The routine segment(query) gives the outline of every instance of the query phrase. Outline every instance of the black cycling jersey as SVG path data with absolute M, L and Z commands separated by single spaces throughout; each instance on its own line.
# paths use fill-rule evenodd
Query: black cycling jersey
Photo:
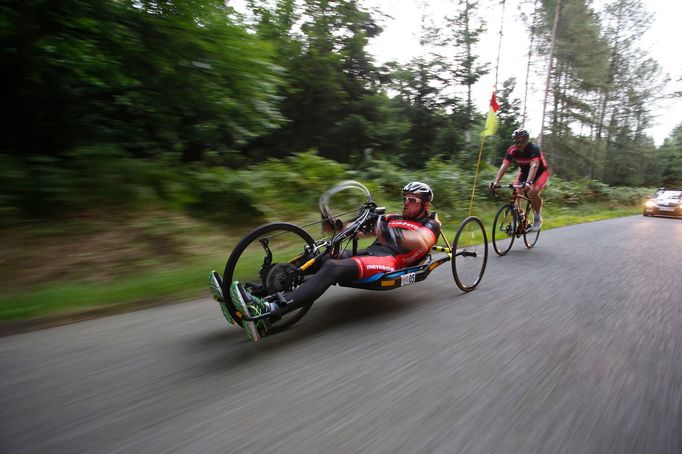
M 531 163 L 535 161 L 539 160 L 539 164 L 535 178 L 537 180 L 539 176 L 543 174 L 543 172 L 548 171 L 548 165 L 540 148 L 536 145 L 529 142 L 523 150 L 519 150 L 515 145 L 510 146 L 505 154 L 504 161 L 511 163 L 512 161 L 516 161 L 520 171 L 522 181 L 527 178 Z
M 429 229 L 437 240 L 440 233 L 440 225 L 433 217 L 429 216 L 421 218 L 406 218 L 400 215 L 388 215 L 382 219 L 383 223 L 383 228 L 402 229 L 417 231 L 423 228 Z M 378 240 L 370 247 L 384 248 L 390 252 L 390 255 L 399 256 L 409 254 L 411 250 L 397 243 L 384 244 Z

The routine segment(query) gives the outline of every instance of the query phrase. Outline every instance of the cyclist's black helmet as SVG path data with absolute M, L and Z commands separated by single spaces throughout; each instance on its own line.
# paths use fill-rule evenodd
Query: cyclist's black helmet
M 430 187 L 426 184 L 418 181 L 414 181 L 407 184 L 403 189 L 403 194 L 410 193 L 417 194 L 421 197 L 423 201 L 430 202 L 433 200 L 433 192 Z
M 515 140 L 521 138 L 529 138 L 529 133 L 526 129 L 520 128 L 515 130 L 512 134 L 512 140 Z

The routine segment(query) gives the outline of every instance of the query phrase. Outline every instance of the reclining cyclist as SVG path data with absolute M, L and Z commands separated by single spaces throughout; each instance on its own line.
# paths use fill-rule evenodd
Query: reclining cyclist
M 250 294 L 237 280 L 231 283 L 229 297 L 237 310 L 251 317 L 270 312 L 274 317 L 300 308 L 317 300 L 332 284 L 349 283 L 355 280 L 364 279 L 380 273 L 390 272 L 417 264 L 428 254 L 440 234 L 440 223 L 434 213 L 430 212 L 433 193 L 429 185 L 419 182 L 412 182 L 403 187 L 403 202 L 402 215 L 389 215 L 378 218 L 373 233 L 377 238 L 368 248 L 358 251 L 354 257 L 347 250 L 341 257 L 335 258 L 326 255 L 319 270 L 301 285 L 292 291 L 280 293 L 274 297 L 260 298 Z M 243 320 L 243 328 L 250 339 L 257 341 L 267 333 L 270 324 L 265 320 L 253 321 Z
M 531 230 L 539 230 L 542 224 L 542 213 L 543 201 L 540 194 L 546 185 L 550 175 L 548 165 L 540 148 L 529 141 L 529 132 L 524 129 L 517 129 L 511 134 L 514 144 L 509 147 L 502 162 L 494 181 L 489 184 L 491 188 L 498 185 L 512 161 L 516 162 L 519 168 L 514 184 L 523 184 L 524 188 L 517 190 L 521 196 L 525 190 L 536 214 Z

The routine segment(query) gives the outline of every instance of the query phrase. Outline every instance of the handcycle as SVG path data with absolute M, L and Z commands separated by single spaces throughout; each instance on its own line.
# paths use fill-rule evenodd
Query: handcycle
M 266 313 L 251 317 L 240 312 L 235 308 L 229 296 L 229 288 L 232 281 L 238 280 L 250 294 L 267 299 L 274 299 L 302 284 L 319 270 L 318 264 L 328 255 L 335 259 L 350 248 L 351 255 L 356 255 L 362 234 L 371 232 L 385 213 L 385 208 L 377 206 L 366 186 L 354 181 L 346 181 L 336 185 L 320 197 L 320 209 L 322 220 L 302 227 L 291 223 L 275 222 L 259 226 L 245 236 L 233 249 L 228 259 L 222 276 L 213 270 L 209 275 L 209 285 L 227 320 L 241 326 L 244 321 L 255 321 L 267 318 L 269 323 L 268 335 L 286 330 L 302 319 L 310 309 L 313 302 L 283 314 L 274 315 Z M 435 245 L 416 265 L 398 270 L 376 274 L 368 278 L 337 284 L 343 287 L 372 290 L 388 290 L 413 284 L 427 278 L 434 269 L 451 261 L 452 275 L 457 286 L 466 293 L 474 290 L 480 283 L 486 267 L 488 252 L 487 235 L 482 221 L 474 216 L 468 216 L 458 226 L 452 245 L 441 231 L 442 244 Z M 364 200 L 359 206 L 337 216 L 333 215 L 328 204 L 331 196 L 348 188 L 362 191 Z M 331 224 L 333 233 L 316 241 L 304 228 L 322 223 Z M 339 217 L 344 214 L 352 214 L 352 219 L 345 224 Z M 220 288 L 215 288 L 216 281 Z
M 525 186 L 521 184 L 508 184 L 506 185 L 494 185 L 489 188 L 495 197 L 497 197 L 495 189 L 500 188 L 508 188 L 512 189 L 511 197 L 509 202 L 501 206 L 494 218 L 492 233 L 492 241 L 494 250 L 499 256 L 503 256 L 507 254 L 513 245 L 515 239 L 523 236 L 526 247 L 531 248 L 537 243 L 540 233 L 540 227 L 536 230 L 531 228 L 535 220 L 535 212 L 528 197 L 518 193 L 517 189 L 521 189 Z M 521 200 L 526 200 L 525 211 L 520 208 Z

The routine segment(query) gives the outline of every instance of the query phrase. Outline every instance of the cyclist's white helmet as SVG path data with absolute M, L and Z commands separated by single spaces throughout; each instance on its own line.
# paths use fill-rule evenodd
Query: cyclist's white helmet
M 512 134 L 512 140 L 515 140 L 521 138 L 529 138 L 529 132 L 525 129 L 521 128 L 517 128 Z
M 422 199 L 423 201 L 430 202 L 433 200 L 433 192 L 430 187 L 426 184 L 418 181 L 414 181 L 407 184 L 403 189 L 403 194 L 408 193 L 418 194 Z

